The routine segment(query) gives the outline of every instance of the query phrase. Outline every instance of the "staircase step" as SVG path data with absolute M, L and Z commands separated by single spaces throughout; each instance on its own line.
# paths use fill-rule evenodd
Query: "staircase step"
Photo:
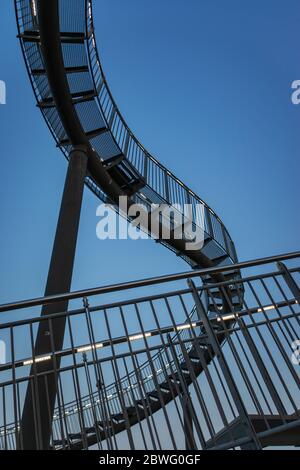
M 163 393 L 167 395 L 170 393 L 170 389 L 169 388 L 165 388 L 167 387 L 163 384 L 162 385 L 161 383 L 160 388 L 162 392 Z M 155 393 L 157 393 L 156 391 Z
M 119 154 L 104 160 L 102 163 L 103 165 L 106 169 L 110 169 L 120 164 L 124 159 L 125 158 L 123 154 Z
M 147 393 L 147 395 L 149 398 L 151 400 L 155 402 L 159 402 L 160 400 L 158 395 L 157 392 L 153 391 L 154 392 Z
M 59 439 L 57 440 L 53 440 L 53 446 L 57 447 L 59 446 L 63 447 L 65 444 L 65 446 L 69 445 L 69 443 L 67 439 L 61 440 L 63 439 Z
M 82 440 L 82 434 L 80 433 L 73 433 L 68 435 L 69 439 L 73 441 L 74 440 Z
M 90 427 L 84 428 L 84 432 L 87 434 L 94 434 L 96 431 L 94 426 Z
M 111 429 L 112 427 L 112 422 L 109 420 L 105 421 L 98 421 L 97 420 L 96 425 L 100 430 Z
M 148 407 L 146 399 L 145 399 L 143 404 L 143 400 L 137 400 L 135 403 L 138 409 L 143 410 L 146 408 L 147 409 Z
M 117 414 L 112 415 L 112 420 L 117 422 L 118 423 L 119 423 L 125 420 L 125 413 L 122 412 Z M 130 406 L 126 408 L 127 415 L 130 417 L 136 414 L 137 411 L 135 406 Z

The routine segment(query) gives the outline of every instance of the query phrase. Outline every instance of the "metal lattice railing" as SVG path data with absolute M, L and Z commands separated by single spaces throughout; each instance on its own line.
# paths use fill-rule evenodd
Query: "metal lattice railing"
M 256 448 L 282 443 L 298 444 L 299 414 L 299 374 L 293 349 L 299 336 L 299 270 L 280 265 L 278 271 L 250 277 L 240 275 L 239 269 L 296 257 L 295 255 L 238 265 L 234 244 L 219 217 L 201 199 L 144 149 L 128 127 L 111 94 L 102 69 L 96 44 L 91 0 L 55 0 L 49 10 L 38 0 L 15 0 L 20 40 L 25 61 L 38 104 L 57 144 L 68 159 L 75 139 L 65 131 L 75 124 L 76 130 L 100 165 L 102 176 L 109 174 L 118 187 L 112 196 L 124 190 L 132 202 L 167 203 L 185 215 L 185 203 L 191 206 L 192 222 L 205 232 L 201 256 L 187 252 L 171 241 L 160 240 L 195 268 L 210 265 L 219 267 L 178 276 L 71 294 L 0 307 L 0 311 L 37 307 L 61 300 L 83 299 L 83 307 L 38 318 L 28 316 L 0 326 L 8 353 L 5 363 L 1 367 L 1 444 L 3 448 L 27 448 L 35 439 L 35 448 L 45 448 L 51 430 L 51 448 L 130 448 Z M 57 90 L 49 85 L 49 77 L 59 73 L 56 69 L 48 74 L 43 44 L 39 21 L 54 12 L 54 32 L 59 44 L 56 56 L 61 56 L 59 77 L 67 80 L 65 104 L 71 100 L 74 113 L 67 124 L 56 107 Z M 188 281 L 188 287 L 119 302 L 90 305 L 89 300 L 100 294 L 117 294 L 121 290 L 181 280 Z M 108 198 L 92 170 L 86 178 L 87 185 L 105 202 Z M 23 404 L 26 389 L 28 392 L 26 410 L 34 435 L 25 443 Z M 65 344 L 55 349 L 57 325 L 66 323 Z M 36 334 L 41 323 L 43 328 L 42 354 L 35 355 Z M 204 286 L 198 289 L 190 279 L 198 275 L 204 280 Z M 55 396 L 57 401 L 53 417 Z
M 22 447 L 22 432 L 21 421 L 24 393 L 28 384 L 35 398 L 36 438 L 39 442 L 39 406 L 48 396 L 37 396 L 37 381 L 44 381 L 46 390 L 52 374 L 56 375 L 57 405 L 53 419 L 51 443 L 53 448 L 88 448 L 111 449 L 142 448 L 146 449 L 219 448 L 255 447 L 299 443 L 300 409 L 300 371 L 295 348 L 300 336 L 299 286 L 300 268 L 288 268 L 282 262 L 276 269 L 256 275 L 247 275 L 245 268 L 277 261 L 288 260 L 300 254 L 235 265 L 243 274 L 239 282 L 244 287 L 244 300 L 238 311 L 233 304 L 227 313 L 222 313 L 222 305 L 216 303 L 216 288 L 223 299 L 227 297 L 227 287 L 231 280 L 196 288 L 191 279 L 207 274 L 211 269 L 64 295 L 72 299 L 83 299 L 83 307 L 44 318 L 28 318 L 25 308 L 31 309 L 49 301 L 58 301 L 61 297 L 24 302 L 0 307 L 1 313 L 22 308 L 20 318 L 15 321 L 0 325 L 0 336 L 7 344 L 7 361 L 1 365 L 0 398 L 0 441 L 2 448 Z M 63 316 L 68 318 L 63 351 L 50 350 L 47 355 L 35 357 L 33 345 L 37 328 L 41 321 L 48 322 L 50 342 L 53 323 Z M 110 298 L 121 291 L 134 288 L 137 292 L 123 301 L 102 303 L 100 298 L 109 294 Z M 31 365 L 48 362 L 47 371 L 27 376 Z M 156 284 L 161 293 L 144 295 L 145 290 Z M 210 297 L 216 309 L 210 307 L 209 317 L 207 311 Z M 57 357 L 61 358 L 60 367 L 56 366 Z

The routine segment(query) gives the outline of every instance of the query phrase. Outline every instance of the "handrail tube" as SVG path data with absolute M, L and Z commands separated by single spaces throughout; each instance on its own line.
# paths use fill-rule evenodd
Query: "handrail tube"
M 177 281 L 185 279 L 220 273 L 225 273 L 229 271 L 243 269 L 275 262 L 294 259 L 300 257 L 300 252 L 294 252 L 290 253 L 262 258 L 255 260 L 237 263 L 232 265 L 215 268 L 209 268 L 169 275 L 122 283 L 109 285 L 107 286 L 76 291 L 69 293 L 37 298 L 13 303 L 9 303 L 0 305 L 0 313 L 30 307 L 38 306 L 42 304 L 47 304 L 68 299 L 69 300 L 73 300 L 84 297 L 90 297 L 102 294 L 112 293 L 110 292 L 127 290 L 140 287 L 144 287 L 162 283 Z

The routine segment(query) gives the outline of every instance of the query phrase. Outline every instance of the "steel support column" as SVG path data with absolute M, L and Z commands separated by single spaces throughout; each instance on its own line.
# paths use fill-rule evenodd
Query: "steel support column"
M 184 397 L 182 397 L 183 407 L 183 418 L 184 422 L 185 440 L 185 449 L 188 450 L 197 450 L 197 446 L 195 442 L 194 432 L 193 427 L 193 421 L 192 416 L 190 410 L 189 404 L 187 400 L 191 400 L 191 398 L 189 394 L 188 398 Z
M 84 147 L 76 147 L 70 154 L 69 162 L 53 249 L 45 292 L 45 296 L 60 294 L 70 292 L 77 239 L 88 158 Z M 19 436 L 19 447 L 26 449 L 47 449 L 49 446 L 52 427 L 52 420 L 57 393 L 58 377 L 56 373 L 60 365 L 60 359 L 56 357 L 55 361 L 44 363 L 36 363 L 32 365 L 30 374 L 32 378 L 28 383 Z M 61 317 L 48 321 L 41 321 L 38 330 L 33 353 L 33 357 L 61 350 L 63 346 L 66 317 Z M 43 306 L 41 316 L 56 314 L 68 310 L 68 299 L 59 302 Z M 48 372 L 46 377 L 39 377 L 38 374 Z

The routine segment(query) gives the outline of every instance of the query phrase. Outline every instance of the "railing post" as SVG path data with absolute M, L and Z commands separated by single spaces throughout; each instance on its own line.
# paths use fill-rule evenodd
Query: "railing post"
M 208 341 L 212 348 L 218 361 L 231 394 L 245 430 L 245 434 L 248 435 L 252 442 L 252 449 L 261 449 L 261 446 L 251 422 L 246 409 L 239 392 L 224 355 L 216 334 L 204 308 L 193 280 L 188 279 L 188 284 L 191 290 L 199 318 L 202 322 L 203 326 L 208 338 Z
M 293 278 L 286 265 L 282 262 L 277 262 L 277 266 L 283 277 L 288 287 L 297 301 L 300 306 L 300 291 L 299 287 Z
M 76 147 L 70 154 L 68 167 L 55 238 L 45 292 L 45 296 L 66 293 L 70 291 L 82 202 L 85 178 L 87 171 L 87 154 L 85 148 Z M 52 420 L 57 392 L 57 383 L 56 374 L 60 366 L 60 359 L 57 358 L 55 365 L 53 361 L 33 364 L 30 374 L 36 377 L 37 385 L 35 389 L 35 394 L 39 399 L 38 416 L 41 428 L 40 432 L 41 438 L 39 443 L 36 442 L 36 435 L 37 431 L 34 419 L 34 411 L 37 405 L 31 394 L 30 385 L 28 386 L 25 399 L 21 424 L 22 445 L 23 449 L 45 449 L 49 448 L 52 426 Z M 66 315 L 52 320 L 52 328 L 49 332 L 49 321 L 40 322 L 34 349 L 34 357 L 50 353 L 61 350 L 63 346 L 66 319 Z M 68 305 L 68 300 L 42 306 L 41 316 L 50 315 L 67 311 Z M 39 374 L 49 372 L 47 391 L 42 375 L 39 379 Z M 43 397 L 48 396 L 48 403 Z
M 197 450 L 197 445 L 195 440 L 194 431 L 194 423 L 203 449 L 205 447 L 205 441 L 204 436 L 200 427 L 189 391 L 185 379 L 183 375 L 178 357 L 170 335 L 171 334 L 167 334 L 168 342 L 167 344 L 171 352 L 172 357 L 176 371 L 173 375 L 175 379 L 177 374 L 180 384 L 178 390 L 180 397 L 180 401 L 182 406 L 183 420 L 183 427 L 185 440 L 185 444 L 186 450 Z M 184 348 L 184 345 L 179 340 L 181 348 Z
M 250 351 L 266 386 L 273 401 L 281 418 L 284 419 L 284 416 L 286 416 L 286 411 L 283 403 L 278 392 L 262 359 L 249 331 L 243 319 L 239 319 L 238 322 L 243 335 Z
M 195 441 L 193 426 L 193 422 L 190 410 L 189 402 L 191 398 L 189 394 L 188 398 L 182 396 L 183 410 L 184 427 L 185 433 L 185 449 L 188 450 L 197 450 L 197 447 Z

